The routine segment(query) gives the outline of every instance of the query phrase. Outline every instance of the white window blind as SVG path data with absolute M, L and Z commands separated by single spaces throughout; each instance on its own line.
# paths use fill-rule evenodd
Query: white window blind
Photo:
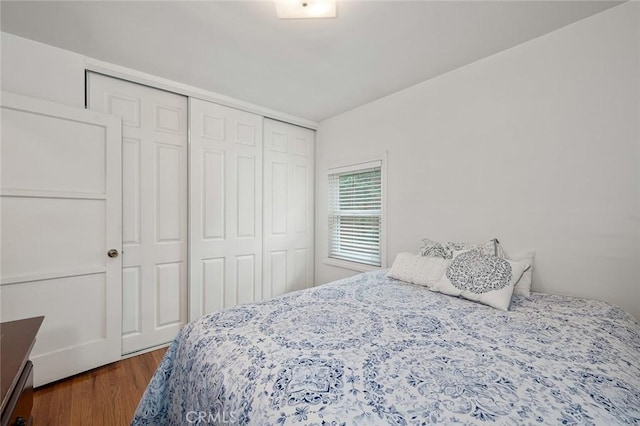
M 350 167 L 329 172 L 329 257 L 342 260 L 377 266 L 381 266 L 381 225 L 382 203 L 381 162 L 363 164 L 360 168 Z

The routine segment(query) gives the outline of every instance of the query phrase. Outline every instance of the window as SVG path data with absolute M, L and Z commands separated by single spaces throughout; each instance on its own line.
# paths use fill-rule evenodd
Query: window
M 382 231 L 382 161 L 377 161 L 329 170 L 329 185 L 328 189 L 329 199 L 329 243 L 328 254 L 329 258 L 371 266 L 382 266 L 382 246 L 381 241 Z

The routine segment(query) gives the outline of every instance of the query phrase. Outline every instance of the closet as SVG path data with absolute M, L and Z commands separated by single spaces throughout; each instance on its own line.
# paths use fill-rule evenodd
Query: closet
M 2 321 L 45 315 L 32 355 L 36 387 L 170 342 L 190 319 L 226 308 L 279 295 L 313 285 L 313 254 L 314 132 L 257 114 L 87 71 L 87 110 L 3 92 L 2 102 L 1 208 L 2 222 L 0 293 Z
M 190 104 L 191 151 L 190 160 L 190 220 L 191 224 L 190 319 L 228 307 L 261 299 L 262 249 L 262 191 L 263 117 L 255 114 L 192 98 Z
M 122 255 L 122 354 L 131 354 L 169 342 L 187 321 L 218 310 L 279 295 L 313 285 L 314 131 L 267 118 L 261 115 L 89 72 L 87 76 L 87 105 L 89 109 L 122 117 L 123 236 Z
M 87 105 L 89 109 L 117 116 L 122 119 L 122 309 L 122 353 L 127 354 L 159 345 L 171 341 L 187 320 L 187 209 L 188 205 L 187 166 L 187 113 L 188 101 L 187 97 L 95 73 L 87 73 Z
M 263 276 L 263 297 L 268 298 L 309 287 L 313 285 L 314 239 L 314 131 L 269 119 L 264 120 L 264 183 Z

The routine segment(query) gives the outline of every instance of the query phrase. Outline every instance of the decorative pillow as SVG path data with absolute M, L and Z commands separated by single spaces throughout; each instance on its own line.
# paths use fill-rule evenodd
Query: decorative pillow
M 473 250 L 480 250 L 483 254 L 495 256 L 503 253 L 496 238 L 482 244 L 478 244 L 459 242 L 448 242 L 444 244 L 427 239 L 423 239 L 419 251 L 422 256 L 443 258 L 446 259 L 452 259 L 454 251 Z
M 432 286 L 430 290 L 450 295 L 460 296 L 466 299 L 481 303 L 504 311 L 508 310 L 515 285 L 530 265 L 484 254 L 477 250 L 455 252 L 454 257 L 441 280 Z
M 449 258 L 453 258 L 453 254 L 457 251 L 476 250 L 480 251 L 482 254 L 490 256 L 497 256 L 497 247 L 499 244 L 497 239 L 493 239 L 482 244 L 465 243 L 453 242 L 448 242 L 446 247 L 452 256 Z
M 535 250 L 526 250 L 523 249 L 519 250 L 512 250 L 504 251 L 504 255 L 503 257 L 511 261 L 520 262 L 531 265 L 529 269 L 525 271 L 520 279 L 515 286 L 513 294 L 529 297 L 531 291 L 532 281 L 533 265 L 535 254 Z
M 423 239 L 419 251 L 420 255 L 428 257 L 440 258 L 444 259 L 451 258 L 448 251 L 443 244 L 427 239 Z
M 400 280 L 428 287 L 431 287 L 435 282 L 439 281 L 442 277 L 449 264 L 449 260 L 435 257 L 425 257 L 417 254 L 409 253 L 399 253 L 396 258 L 387 276 Z

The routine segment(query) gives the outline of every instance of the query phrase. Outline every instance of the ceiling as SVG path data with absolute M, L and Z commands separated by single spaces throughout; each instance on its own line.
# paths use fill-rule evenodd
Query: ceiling
M 95 58 L 212 91 L 264 107 L 315 121 L 320 121 L 544 34 L 618 4 L 612 1 L 338 1 L 338 19 L 294 20 L 277 20 L 273 1 L 151 1 L 69 1 L 3 1 L 0 6 L 2 31 L 63 48 Z

